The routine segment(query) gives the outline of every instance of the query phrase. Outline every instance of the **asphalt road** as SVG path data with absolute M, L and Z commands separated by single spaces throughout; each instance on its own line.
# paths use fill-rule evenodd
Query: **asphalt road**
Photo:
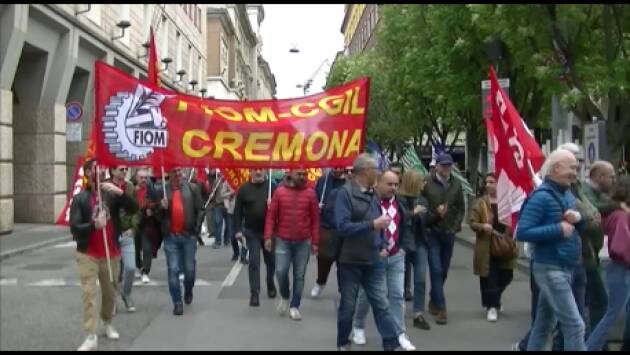
M 248 307 L 249 292 L 246 266 L 231 262 L 231 247 L 215 250 L 205 245 L 197 250 L 197 282 L 192 305 L 186 306 L 183 318 L 173 316 L 166 281 L 166 264 L 162 250 L 155 261 L 151 275 L 152 283 L 146 286 L 138 282 L 133 291 L 137 312 L 131 314 L 122 310 L 122 302 L 118 301 L 120 312 L 112 322 L 121 334 L 120 341 L 110 341 L 103 337 L 99 337 L 99 349 L 108 350 L 334 350 L 336 335 L 336 306 L 338 297 L 334 267 L 322 297 L 315 300 L 308 297 L 316 275 L 316 260 L 312 257 L 309 264 L 301 311 L 304 320 L 298 322 L 276 315 L 277 300 L 269 300 L 263 292 L 260 308 Z M 72 241 L 11 257 L 0 262 L 0 350 L 75 350 L 85 337 L 81 325 L 80 289 Z M 512 343 L 523 335 L 529 325 L 529 289 L 527 276 L 517 271 L 514 280 L 504 295 L 504 312 L 496 324 L 485 321 L 485 311 L 481 308 L 478 279 L 472 274 L 472 250 L 457 242 L 447 285 L 446 292 L 449 311 L 449 324 L 438 326 L 430 315 L 431 330 L 427 331 L 413 328 L 411 318 L 411 303 L 407 312 L 409 337 L 419 350 L 509 350 Z M 381 342 L 371 316 L 368 320 L 367 333 L 368 345 L 354 346 L 354 350 L 381 350 Z

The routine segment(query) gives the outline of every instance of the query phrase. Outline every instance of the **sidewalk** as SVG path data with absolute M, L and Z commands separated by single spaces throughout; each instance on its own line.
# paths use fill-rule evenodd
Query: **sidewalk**
M 15 224 L 12 232 L 8 234 L 0 236 L 0 260 L 23 253 L 62 242 L 71 241 L 72 239 L 69 227 L 60 226 L 52 224 Z

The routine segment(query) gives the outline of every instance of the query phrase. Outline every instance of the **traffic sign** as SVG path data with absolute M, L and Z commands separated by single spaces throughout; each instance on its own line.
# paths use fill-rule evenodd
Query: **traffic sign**
M 70 102 L 66 104 L 66 116 L 68 121 L 78 121 L 83 115 L 83 109 L 82 105 L 78 102 Z

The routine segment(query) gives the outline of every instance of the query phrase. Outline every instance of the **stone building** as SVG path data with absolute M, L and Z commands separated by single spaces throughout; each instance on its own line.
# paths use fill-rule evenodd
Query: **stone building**
M 147 62 L 147 43 L 150 24 L 155 28 L 158 54 L 164 61 L 165 70 L 161 74 L 162 85 L 171 89 L 198 95 L 205 82 L 207 65 L 206 4 L 190 4 L 156 5 L 150 4 L 0 4 L 0 233 L 11 232 L 14 223 L 53 223 L 64 205 L 77 157 L 84 153 L 91 123 L 93 108 L 94 62 L 100 59 L 139 78 L 146 78 Z M 67 132 L 66 103 L 78 102 L 84 111 L 79 131 Z

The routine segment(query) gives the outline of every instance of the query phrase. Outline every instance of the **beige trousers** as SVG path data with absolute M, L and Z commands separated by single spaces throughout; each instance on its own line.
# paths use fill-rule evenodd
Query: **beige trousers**
M 105 322 L 111 322 L 113 315 L 113 310 L 118 287 L 118 277 L 120 265 L 120 257 L 110 258 L 113 280 L 113 284 L 109 279 L 109 274 L 107 264 L 107 259 L 97 259 L 77 251 L 76 255 L 82 291 L 83 321 L 84 330 L 89 334 L 96 334 L 98 323 L 96 311 L 97 303 L 97 278 L 99 282 L 102 294 L 100 316 Z

